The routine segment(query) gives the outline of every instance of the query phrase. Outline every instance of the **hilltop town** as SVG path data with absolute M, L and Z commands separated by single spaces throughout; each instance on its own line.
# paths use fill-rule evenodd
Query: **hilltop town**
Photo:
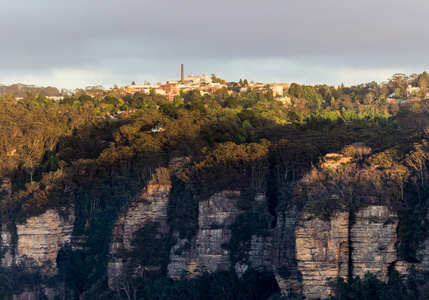
M 426 73 L 419 75 L 415 74 L 408 76 L 401 73 L 394 74 L 388 81 L 378 84 L 374 82 L 364 83 L 354 86 L 329 86 L 325 84 L 313 86 L 309 85 L 301 85 L 294 83 L 262 83 L 240 79 L 239 81 L 227 81 L 213 74 L 191 75 L 185 75 L 183 64 L 181 70 L 180 80 L 167 80 L 164 84 L 160 82 L 153 84 L 146 81 L 142 84 L 133 82 L 129 85 L 117 86 L 107 89 L 101 86 L 88 86 L 84 89 L 69 90 L 65 89 L 59 90 L 54 87 L 38 87 L 33 85 L 15 84 L 8 86 L 0 84 L 0 96 L 12 95 L 16 100 L 22 100 L 30 93 L 36 96 L 45 97 L 55 102 L 63 101 L 71 96 L 76 100 L 82 95 L 93 98 L 111 96 L 118 98 L 138 94 L 162 96 L 171 101 L 183 99 L 184 94 L 194 90 L 202 97 L 219 93 L 223 95 L 231 95 L 236 94 L 245 95 L 251 92 L 255 95 L 264 95 L 283 104 L 285 108 L 293 106 L 300 106 L 298 99 L 310 100 L 318 102 L 315 108 L 331 106 L 336 99 L 345 101 L 345 106 L 350 102 L 356 110 L 359 104 L 375 104 L 384 105 L 416 103 L 424 99 L 429 99 L 429 92 L 427 86 Z M 335 89 L 338 93 L 334 93 Z M 120 109 L 117 113 L 121 113 Z
M 180 95 L 180 91 L 187 92 L 192 90 L 196 90 L 200 91 L 201 95 L 212 94 L 221 89 L 227 89 L 230 95 L 233 91 L 242 92 L 246 91 L 250 88 L 251 89 L 261 90 L 265 92 L 269 89 L 271 89 L 277 100 L 284 102 L 290 101 L 290 97 L 284 97 L 284 90 L 287 90 L 290 86 L 290 84 L 264 83 L 256 83 L 252 82 L 248 83 L 247 80 L 238 82 L 227 82 L 221 78 L 217 78 L 213 73 L 210 77 L 206 74 L 198 75 L 190 75 L 184 76 L 183 65 L 182 67 L 181 81 L 169 80 L 164 84 L 150 84 L 148 83 L 139 85 L 133 84 L 124 86 L 123 89 L 128 93 L 134 93 L 139 92 L 148 94 L 152 91 L 158 94 L 166 96 L 171 100 L 176 96 Z
M 209 94 L 213 94 L 222 89 L 226 89 L 230 95 L 234 92 L 244 92 L 250 89 L 266 92 L 271 89 L 277 100 L 285 103 L 290 101 L 290 98 L 284 95 L 284 91 L 287 91 L 291 84 L 283 83 L 261 83 L 249 82 L 245 79 L 238 82 L 227 82 L 223 79 L 216 77 L 213 73 L 210 77 L 206 74 L 198 75 L 184 75 L 183 64 L 182 67 L 181 80 L 167 80 L 165 84 L 159 83 L 153 84 L 146 82 L 142 84 L 136 84 L 134 81 L 132 84 L 119 87 L 115 85 L 111 90 L 120 91 L 121 94 L 132 94 L 139 93 L 148 94 L 153 93 L 164 96 L 172 101 L 175 96 L 180 96 L 184 92 L 188 92 L 194 90 L 199 91 L 202 96 Z M 74 91 L 63 89 L 60 91 L 53 87 L 39 87 L 32 85 L 14 84 L 10 86 L 0 85 L 0 97 L 9 94 L 13 95 L 15 99 L 19 100 L 23 99 L 28 92 L 32 93 L 36 95 L 40 93 L 55 101 L 63 100 L 65 95 L 79 93 L 80 88 Z M 97 95 L 93 92 L 105 89 L 101 86 L 87 86 L 84 91 L 93 98 Z

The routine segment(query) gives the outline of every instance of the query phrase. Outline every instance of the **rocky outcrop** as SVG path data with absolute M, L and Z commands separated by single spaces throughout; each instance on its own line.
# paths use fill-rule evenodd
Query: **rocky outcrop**
M 6 248 L 6 254 L 2 261 L 2 266 L 10 266 L 14 261 L 18 263 L 25 260 L 31 261 L 38 266 L 43 266 L 42 271 L 46 274 L 54 274 L 57 272 L 56 263 L 58 252 L 65 244 L 70 243 L 75 218 L 74 209 L 71 207 L 66 210 L 65 208 L 59 212 L 53 209 L 49 209 L 43 214 L 29 218 L 23 223 L 16 223 L 16 235 L 4 223 L 2 227 L 2 247 Z M 15 241 L 12 237 L 16 236 Z
M 30 271 L 38 269 L 43 278 L 50 278 L 52 284 L 55 280 L 55 289 L 52 285 L 40 284 L 27 286 L 21 294 L 14 294 L 12 299 L 39 299 L 41 294 L 47 299 L 64 298 L 65 288 L 64 283 L 58 281 L 54 275 L 58 274 L 57 263 L 57 256 L 62 247 L 71 243 L 71 240 L 75 218 L 73 205 L 67 208 L 51 209 L 46 210 L 43 214 L 27 218 L 25 222 L 21 223 L 2 223 L 1 246 L 5 253 L 1 261 L 2 267 L 9 267 L 14 264 L 23 265 Z
M 337 169 L 342 165 L 348 164 L 352 159 L 352 157 L 345 156 L 341 154 L 335 153 L 327 153 L 323 159 L 323 162 L 321 166 L 324 169 Z
M 336 212 L 331 216 L 330 220 L 326 221 L 316 218 L 312 215 L 304 214 L 298 222 L 295 233 L 296 241 L 296 256 L 298 269 L 302 275 L 302 291 L 305 296 L 312 299 L 329 295 L 331 291 L 328 285 L 328 278 L 342 277 L 346 278 L 349 271 L 349 214 L 346 212 Z
M 165 238 L 169 232 L 169 228 L 167 222 L 167 209 L 170 195 L 171 185 L 167 184 L 161 185 L 151 184 L 143 191 L 142 195 L 130 204 L 120 215 L 115 224 L 113 231 L 110 247 L 110 252 L 111 258 L 108 264 L 108 277 L 110 286 L 119 277 L 123 270 L 124 266 L 124 261 L 121 253 L 133 251 L 133 240 L 137 231 L 146 225 L 157 224 L 156 239 Z M 159 266 L 144 266 L 147 268 L 159 268 Z
M 358 276 L 363 277 L 367 272 L 371 272 L 380 280 L 387 281 L 389 269 L 395 266 L 397 259 L 396 251 L 398 218 L 387 206 L 373 205 L 361 209 L 355 214 L 352 222 L 348 212 L 336 212 L 330 216 L 329 220 L 323 220 L 310 214 L 297 215 L 292 213 L 293 210 L 286 212 L 278 218 L 278 225 L 275 231 L 276 251 L 273 262 L 278 266 L 276 276 L 283 293 L 300 292 L 308 299 L 329 298 L 331 293 L 328 282 L 330 278 L 342 277 L 345 279 Z M 397 268 L 402 271 L 405 263 L 399 262 Z
M 198 222 L 199 228 L 195 237 L 190 240 L 184 239 L 180 239 L 177 232 L 173 233 L 176 243 L 172 248 L 170 254 L 170 262 L 167 269 L 169 277 L 178 278 L 183 275 L 193 276 L 204 271 L 214 272 L 227 270 L 233 266 L 239 276 L 243 275 L 246 270 L 251 267 L 257 270 L 272 269 L 272 260 L 271 256 L 273 240 L 272 236 L 259 236 L 255 235 L 251 236 L 249 248 L 245 253 L 246 259 L 233 265 L 231 258 L 231 254 L 227 246 L 230 242 L 232 237 L 232 232 L 230 226 L 236 222 L 238 216 L 244 212 L 239 208 L 238 203 L 241 196 L 240 191 L 222 191 L 214 195 L 207 200 L 199 202 L 199 213 Z M 254 201 L 255 205 L 266 204 L 265 196 L 259 194 Z
M 355 216 L 355 222 L 351 228 L 350 232 L 351 250 L 352 248 L 351 257 L 353 269 L 353 276 L 360 276 L 362 279 L 366 272 L 370 272 L 382 281 L 387 281 L 388 277 L 388 269 L 397 259 L 396 245 L 397 241 L 397 233 L 398 219 L 396 213 L 390 211 L 387 206 L 376 205 L 372 205 L 358 211 Z
M 212 196 L 209 200 L 199 202 L 199 215 L 198 222 L 199 228 L 196 237 L 190 241 L 178 238 L 178 233 L 174 233 L 176 240 L 176 245 L 171 249 L 170 258 L 170 262 L 168 266 L 168 275 L 173 278 L 178 278 L 185 272 L 192 274 L 196 274 L 204 270 L 212 272 L 224 270 L 227 270 L 231 264 L 228 250 L 221 246 L 227 244 L 231 238 L 231 231 L 229 227 L 235 220 L 238 215 L 242 212 L 237 206 L 237 202 L 240 196 L 240 191 L 223 191 Z

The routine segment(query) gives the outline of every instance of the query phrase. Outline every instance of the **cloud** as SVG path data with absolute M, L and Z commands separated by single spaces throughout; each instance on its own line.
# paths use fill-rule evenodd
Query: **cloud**
M 171 78 L 180 64 L 184 62 L 193 73 L 213 73 L 226 78 L 252 77 L 265 83 L 275 77 L 279 81 L 337 81 L 337 70 L 357 70 L 347 75 L 361 81 L 367 75 L 378 74 L 376 79 L 369 78 L 363 81 L 377 80 L 387 70 L 419 72 L 429 49 L 429 40 L 424 38 L 426 33 L 425 18 L 429 3 L 413 0 L 406 3 L 398 0 L 360 1 L 269 0 L 264 2 L 250 0 L 220 1 L 212 2 L 191 0 L 177 1 L 97 0 L 87 1 L 43 0 L 39 1 L 22 0 L 12 1 L 3 7 L 0 13 L 0 83 L 23 79 L 47 80 L 45 84 L 67 81 L 67 85 L 81 86 L 86 78 L 91 86 L 96 80 L 106 83 L 139 80 L 164 81 Z M 83 76 L 72 75 L 79 73 Z

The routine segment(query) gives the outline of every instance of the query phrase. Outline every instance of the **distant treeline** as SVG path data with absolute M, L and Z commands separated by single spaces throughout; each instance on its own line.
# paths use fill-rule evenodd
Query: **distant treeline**
M 17 83 L 19 84 L 5 85 L 0 85 L 0 96 L 5 96 L 6 94 L 10 94 L 14 96 L 14 97 L 21 98 L 26 97 L 27 93 L 38 94 L 42 94 L 46 96 L 56 96 L 60 95 L 60 91 L 57 88 L 48 86 L 49 87 L 40 87 L 32 85 L 28 85 Z

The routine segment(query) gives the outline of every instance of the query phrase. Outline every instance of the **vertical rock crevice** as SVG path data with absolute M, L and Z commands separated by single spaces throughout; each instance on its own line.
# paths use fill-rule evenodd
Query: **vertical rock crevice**
M 298 294 L 302 292 L 302 283 L 303 279 L 301 274 L 298 269 L 296 257 L 296 242 L 295 231 L 297 224 L 298 211 L 293 208 L 282 211 L 278 211 L 277 216 L 277 222 L 273 232 L 273 244 L 271 256 L 274 274 L 283 295 L 287 296 L 290 293 L 294 293 Z

